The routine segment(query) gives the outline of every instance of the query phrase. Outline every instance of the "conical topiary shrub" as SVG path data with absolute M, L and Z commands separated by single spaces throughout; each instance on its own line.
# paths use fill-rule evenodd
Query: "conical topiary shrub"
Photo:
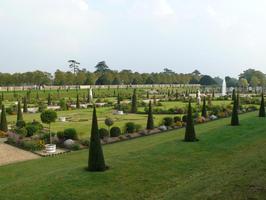
M 132 97 L 131 108 L 131 113 L 136 113 L 137 111 L 137 100 L 136 89 L 134 89 Z
M 50 93 L 48 94 L 47 103 L 49 107 L 51 104 L 51 100 L 52 102 L 51 98 L 51 94 Z
M 184 141 L 189 142 L 199 141 L 198 140 L 196 137 L 196 135 L 195 131 L 193 118 L 192 113 L 191 101 L 189 101 L 187 116 L 186 126 L 185 135 Z
M 17 107 L 17 122 L 20 121 L 22 121 L 23 120 L 23 116 L 21 110 L 21 104 L 19 99 Z
M 76 101 L 76 108 L 79 109 L 80 107 L 79 94 L 77 94 Z
M 202 117 L 207 118 L 207 114 L 206 105 L 206 97 L 204 97 L 203 102 L 202 113 Z
M 233 105 L 233 107 L 231 119 L 231 125 L 234 126 L 238 126 L 239 124 L 238 109 L 238 97 L 234 96 Z
M 153 129 L 154 127 L 154 123 L 153 119 L 152 108 L 151 101 L 149 101 L 149 108 L 148 113 L 147 124 L 146 128 L 149 130 Z
M 262 92 L 261 98 L 261 102 L 259 112 L 259 117 L 265 117 L 265 104 L 264 99 L 264 95 Z
M 39 96 L 39 92 L 37 91 L 36 95 L 36 99 L 39 100 L 40 99 Z
M 23 112 L 26 113 L 28 112 L 27 99 L 25 96 L 23 99 Z
M 232 100 L 233 102 L 236 98 L 236 94 L 235 89 L 233 89 L 232 96 Z
M 103 153 L 99 135 L 98 125 L 95 106 L 94 105 L 92 121 L 91 133 L 89 149 L 88 169 L 90 171 L 105 171 L 106 169 L 106 167 Z
M 6 132 L 8 131 L 7 122 L 6 116 L 6 112 L 4 104 L 2 106 L 1 119 L 0 126 L 0 130 Z
M 120 111 L 121 109 L 120 96 L 118 92 L 117 99 L 117 110 Z

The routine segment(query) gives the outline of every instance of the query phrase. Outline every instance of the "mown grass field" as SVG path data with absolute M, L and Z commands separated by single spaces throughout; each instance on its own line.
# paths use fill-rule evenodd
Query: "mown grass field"
M 108 171 L 99 173 L 91 173 L 84 170 L 87 164 L 88 151 L 84 150 L 55 157 L 44 158 L 0 167 L 0 199 L 28 199 L 32 200 L 63 199 L 73 200 L 92 199 L 171 199 L 256 199 L 266 199 L 266 119 L 258 118 L 257 112 L 240 115 L 241 127 L 229 127 L 229 118 L 195 126 L 200 141 L 195 143 L 186 143 L 182 141 L 184 134 L 184 129 L 136 139 L 103 147 L 107 164 L 111 167 Z

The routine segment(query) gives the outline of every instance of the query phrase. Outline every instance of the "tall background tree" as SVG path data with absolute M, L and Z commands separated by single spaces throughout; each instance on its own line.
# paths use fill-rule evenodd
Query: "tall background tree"
M 253 69 L 252 70 L 251 68 L 246 70 L 238 76 L 240 77 L 238 78 L 242 79 L 242 78 L 247 80 L 248 84 L 252 85 L 253 84 L 264 87 L 266 82 L 266 77 L 264 73 L 260 71 Z
M 95 73 L 98 73 L 103 74 L 108 71 L 110 71 L 110 70 L 106 63 L 104 62 L 106 61 L 102 61 L 98 63 L 95 67 L 96 68 Z
M 217 85 L 217 84 L 214 79 L 210 76 L 209 75 L 206 75 L 202 76 L 202 77 L 199 82 L 199 84 L 207 86 L 208 85 Z
M 246 81 L 248 80 L 244 78 L 240 78 L 238 84 L 239 86 L 242 90 L 242 92 L 246 92 L 249 85 L 248 81 Z
M 56 70 L 53 77 L 51 73 L 40 71 L 36 71 L 21 73 L 0 73 L 0 86 L 12 86 L 16 85 L 20 86 L 31 85 L 35 85 L 39 86 L 46 85 L 92 85 L 96 84 L 100 85 L 107 84 L 115 84 L 113 85 L 122 84 L 188 84 L 217 85 L 221 85 L 221 78 L 217 77 L 212 77 L 208 75 L 203 75 L 197 70 L 191 73 L 184 74 L 182 73 L 177 73 L 167 67 L 161 72 L 141 73 L 130 70 L 124 69 L 120 71 L 111 70 L 104 61 L 99 62 L 95 67 L 96 71 L 92 72 L 88 71 L 85 69 L 79 69 L 79 63 L 74 60 L 70 60 L 70 70 L 68 71 Z M 226 82 L 228 87 L 238 87 L 240 79 L 244 78 L 251 87 L 259 86 L 265 86 L 266 81 L 266 77 L 264 73 L 260 71 L 252 69 L 248 69 L 239 75 L 239 80 L 233 77 L 226 77 Z
M 231 78 L 233 77 L 226 76 L 225 78 L 227 87 L 233 87 L 234 88 L 238 86 L 238 80 L 235 78 Z
M 71 70 L 72 68 L 75 75 L 77 72 L 78 72 L 80 63 L 75 60 L 70 60 L 68 61 L 69 65 L 69 67 Z

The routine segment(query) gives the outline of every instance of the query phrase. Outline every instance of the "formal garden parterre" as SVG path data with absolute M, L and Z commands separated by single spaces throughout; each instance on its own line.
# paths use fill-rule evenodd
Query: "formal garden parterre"
M 235 91 L 230 95 L 224 96 L 214 93 L 215 89 L 208 90 L 203 94 L 200 93 L 197 87 L 177 88 L 173 87 L 149 88 L 136 89 L 128 87 L 120 89 L 119 88 L 97 89 L 97 93 L 91 90 L 74 90 L 40 91 L 30 90 L 18 93 L 2 92 L 1 97 L 2 106 L 9 106 L 3 110 L 3 121 L 6 118 L 8 123 L 3 122 L 3 131 L 7 133 L 8 143 L 24 149 L 36 152 L 44 151 L 45 145 L 54 144 L 58 147 L 68 150 L 77 150 L 89 147 L 89 133 L 91 130 L 91 120 L 93 105 L 97 107 L 99 127 L 99 134 L 102 144 L 111 143 L 148 135 L 174 129 L 185 127 L 187 123 L 188 113 L 193 123 L 203 123 L 208 121 L 231 116 L 234 105 Z M 257 110 L 260 102 L 260 96 L 255 94 L 238 96 L 238 105 L 237 112 L 240 113 Z M 54 116 L 52 120 L 42 118 L 46 111 Z M 107 98 L 97 98 L 97 95 L 101 96 L 102 94 L 106 94 Z M 46 94 L 46 96 L 40 97 L 40 93 Z M 86 94 L 82 99 L 80 94 Z M 188 102 L 192 105 L 188 108 Z M 116 112 L 121 111 L 122 115 Z

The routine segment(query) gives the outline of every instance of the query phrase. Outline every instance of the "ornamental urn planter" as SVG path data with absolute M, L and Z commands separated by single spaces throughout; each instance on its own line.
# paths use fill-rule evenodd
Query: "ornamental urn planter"
M 48 153 L 55 153 L 56 151 L 56 145 L 54 144 L 46 144 L 45 147 L 45 152 Z

